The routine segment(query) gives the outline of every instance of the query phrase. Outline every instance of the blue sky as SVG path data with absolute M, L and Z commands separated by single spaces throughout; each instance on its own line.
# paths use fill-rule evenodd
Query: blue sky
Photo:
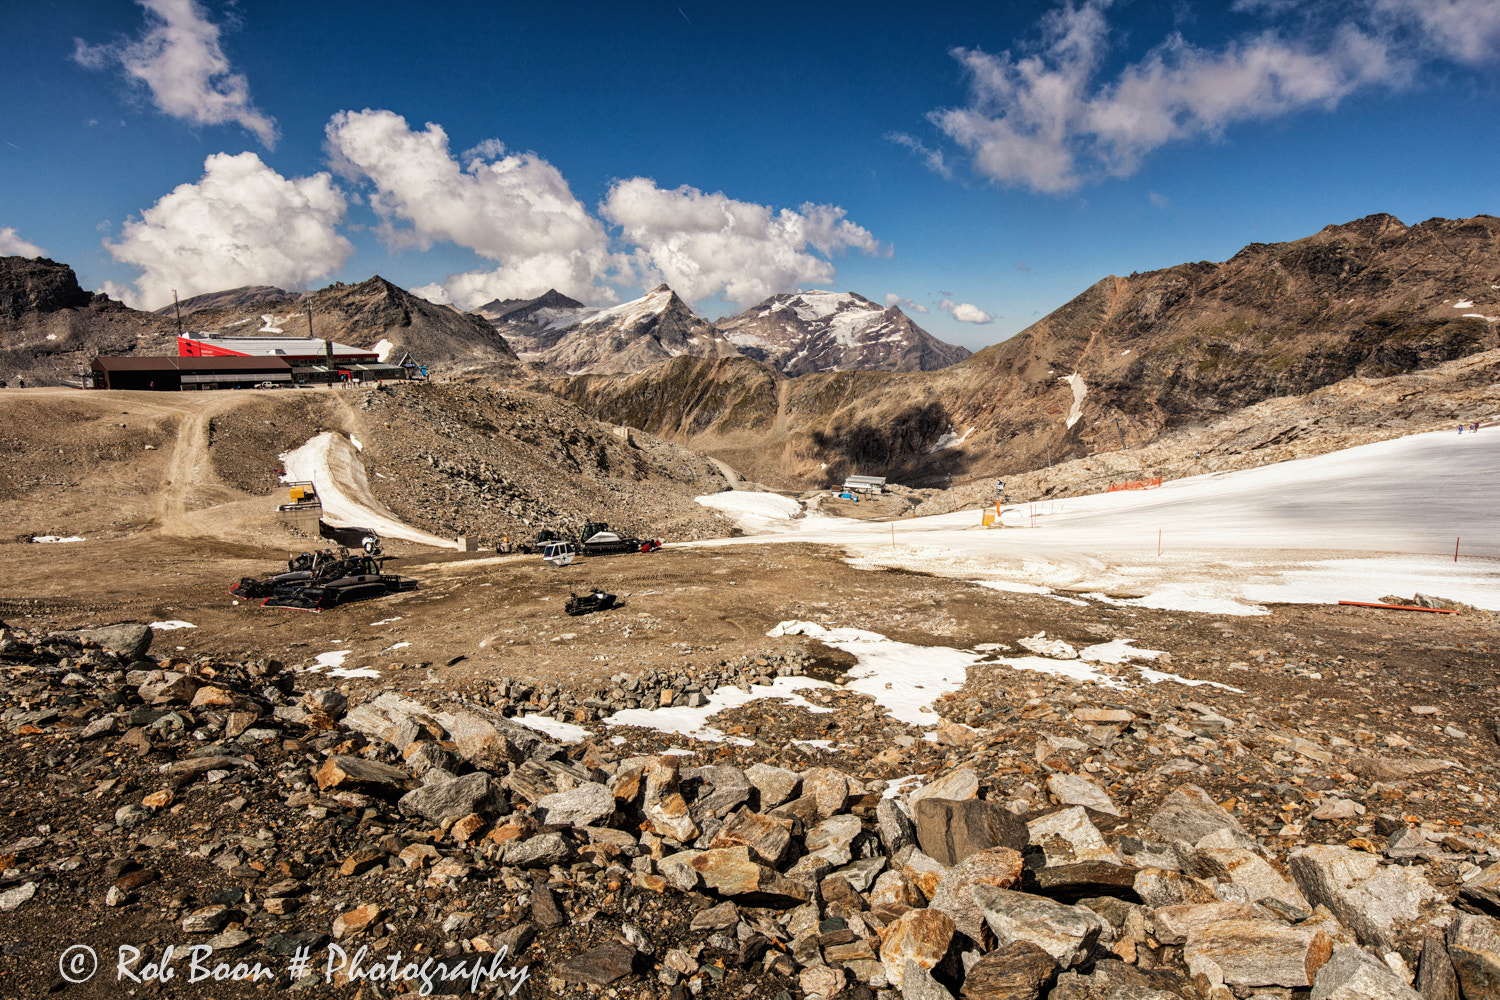
M 1240 1 L 1236 3 L 782 4 L 617 3 L 568 5 L 245 2 L 16 0 L 0 6 L 0 253 L 45 253 L 75 267 L 83 283 L 148 308 L 190 294 L 256 282 L 297 289 L 379 275 L 466 308 L 492 298 L 535 295 L 550 285 L 596 304 L 631 298 L 664 279 L 710 317 L 736 312 L 777 291 L 827 286 L 901 304 L 934 335 L 975 348 L 1004 339 L 1106 275 L 1228 257 L 1248 242 L 1284 241 L 1381 210 L 1413 222 L 1492 212 L 1500 132 L 1494 126 L 1500 79 L 1500 0 Z

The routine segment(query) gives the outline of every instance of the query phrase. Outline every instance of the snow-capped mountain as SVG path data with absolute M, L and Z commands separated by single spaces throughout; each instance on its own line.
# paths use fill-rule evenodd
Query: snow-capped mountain
M 589 308 L 552 290 L 534 300 L 510 300 L 488 303 L 477 311 L 488 318 L 525 361 L 545 362 L 575 373 L 610 373 L 639 371 L 658 362 L 683 355 L 714 358 L 736 356 L 740 353 L 713 325 L 698 317 L 665 283 L 638 299 L 605 309 Z
M 734 317 L 718 320 L 718 326 L 743 355 L 769 364 L 792 376 L 818 371 L 843 370 L 925 371 L 947 367 L 971 355 L 967 349 L 939 341 L 913 322 L 898 307 L 884 308 L 857 294 L 825 291 L 812 291 L 793 294 L 779 294 Z

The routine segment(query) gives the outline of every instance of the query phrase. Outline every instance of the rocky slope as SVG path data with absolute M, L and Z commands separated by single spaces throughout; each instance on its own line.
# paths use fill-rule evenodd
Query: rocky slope
M 722 457 L 744 453 L 743 428 L 768 428 L 777 434 L 746 456 L 765 468 L 751 473 L 764 481 L 811 484 L 853 471 L 926 478 L 1014 473 L 1092 454 L 1145 443 L 1174 428 L 1202 423 L 1271 397 L 1300 394 L 1353 377 L 1376 377 L 1423 369 L 1500 346 L 1500 219 L 1432 220 L 1410 228 L 1389 216 L 1372 216 L 1289 243 L 1249 245 L 1228 262 L 1186 264 L 1145 274 L 1106 278 L 1023 332 L 940 371 L 907 373 L 828 372 L 805 375 L 784 386 L 765 366 L 684 360 L 632 376 L 577 378 L 554 388 L 602 417 L 670 436 Z
M 230 335 L 255 333 L 300 336 L 308 333 L 307 310 L 313 311 L 312 331 L 317 337 L 369 348 L 388 341 L 388 356 L 398 360 L 408 349 L 420 363 L 441 366 L 515 366 L 515 354 L 484 318 L 422 300 L 377 276 L 356 285 L 337 284 L 317 291 L 293 295 L 266 285 L 196 296 L 183 303 L 184 329 Z M 175 310 L 170 307 L 151 313 L 134 310 L 101 294 L 82 291 L 71 268 L 48 259 L 0 258 L 0 380 L 22 375 L 30 385 L 57 385 L 100 354 L 157 356 L 177 354 Z
M 102 353 L 163 354 L 172 343 L 158 317 L 131 309 L 101 293 L 92 294 L 80 288 L 74 271 L 66 265 L 44 258 L 11 257 L 0 257 L 0 379 L 16 386 L 18 377 L 30 385 L 57 384 L 76 377 L 77 369 Z
M 857 294 L 821 291 L 777 295 L 736 316 L 715 323 L 743 355 L 768 364 L 791 377 L 817 371 L 844 370 L 926 371 L 946 367 L 971 355 L 967 349 L 937 340 L 906 316 L 899 307 L 883 308 Z
M 605 309 L 592 309 L 551 290 L 539 299 L 495 301 L 480 308 L 481 315 L 486 315 L 526 361 L 549 364 L 570 372 L 633 372 L 681 355 L 712 358 L 735 356 L 739 352 L 713 325 L 703 320 L 665 284 L 639 299 Z

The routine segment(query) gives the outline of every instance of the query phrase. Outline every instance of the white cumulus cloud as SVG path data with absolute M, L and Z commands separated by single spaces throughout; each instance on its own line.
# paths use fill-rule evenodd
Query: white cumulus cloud
M 0 228 L 0 256 L 18 256 L 30 258 L 43 257 L 47 252 L 40 247 L 20 237 L 14 227 Z
M 928 308 L 911 299 L 902 297 L 896 293 L 887 293 L 884 297 L 884 303 L 887 308 L 894 307 L 899 307 L 908 313 L 914 313 L 925 314 L 929 312 Z
M 1110 32 L 1105 13 L 1110 0 L 1094 0 L 1054 10 L 1041 20 L 1041 39 L 1018 54 L 957 47 L 952 53 L 968 73 L 970 95 L 964 106 L 933 111 L 929 119 L 951 140 L 971 154 L 975 172 L 999 184 L 1061 194 L 1099 176 L 1132 174 L 1146 155 L 1172 141 L 1217 136 L 1235 122 L 1270 118 L 1309 108 L 1331 109 L 1356 90 L 1373 85 L 1401 85 L 1413 72 L 1395 22 L 1416 23 L 1423 45 L 1444 47 L 1456 58 L 1479 59 L 1500 35 L 1500 6 L 1492 0 L 1371 0 L 1386 13 L 1362 7 L 1362 22 L 1350 19 L 1334 24 L 1305 24 L 1291 36 L 1272 29 L 1238 38 L 1217 49 L 1199 48 L 1175 33 L 1110 79 L 1097 79 L 1109 50 Z M 1466 15 L 1482 40 L 1456 34 Z M 1255 5 L 1266 14 L 1285 13 L 1279 6 Z
M 795 291 L 802 283 L 830 284 L 836 271 L 828 257 L 852 248 L 869 254 L 880 252 L 881 246 L 869 232 L 845 218 L 846 211 L 836 206 L 805 203 L 796 211 L 735 200 L 722 193 L 708 194 L 686 185 L 670 190 L 659 188 L 652 179 L 638 177 L 615 183 L 600 210 L 605 219 L 620 227 L 623 241 L 636 247 L 632 257 L 644 284 L 664 281 L 690 302 L 716 295 L 746 308 L 775 293 Z
M 618 265 L 609 254 L 606 228 L 574 197 L 566 180 L 553 164 L 532 153 L 507 155 L 502 143 L 492 139 L 465 153 L 463 163 L 451 153 L 446 131 L 432 122 L 414 131 L 403 117 L 385 109 L 337 113 L 326 127 L 327 144 L 338 172 L 367 181 L 375 188 L 369 203 L 385 222 L 384 237 L 393 245 L 426 248 L 438 241 L 455 243 L 501 264 L 497 269 L 452 276 L 440 286 L 449 300 L 471 307 L 494 297 L 530 297 L 554 287 L 565 294 L 596 301 L 613 296 L 597 282 Z
M 74 60 L 91 69 L 103 69 L 118 65 L 129 79 L 147 87 L 159 111 L 198 125 L 238 124 L 257 136 L 264 145 L 273 149 L 277 138 L 276 121 L 254 106 L 245 75 L 234 72 L 220 44 L 220 30 L 195 0 L 137 0 L 146 13 L 146 28 L 138 38 L 95 46 L 75 38 Z
M 120 241 L 105 244 L 115 259 L 143 270 L 133 293 L 114 285 L 105 290 L 133 304 L 152 309 L 170 302 L 174 288 L 182 297 L 253 284 L 266 284 L 297 290 L 339 268 L 352 252 L 352 245 L 337 231 L 346 211 L 345 197 L 325 171 L 304 178 L 288 179 L 265 165 L 253 152 L 210 155 L 205 161 L 204 175 L 199 181 L 180 185 L 123 227 Z
M 950 314 L 955 321 L 979 325 L 987 324 L 993 321 L 993 315 L 969 303 L 955 303 L 948 299 L 944 299 L 939 305 L 940 310 Z

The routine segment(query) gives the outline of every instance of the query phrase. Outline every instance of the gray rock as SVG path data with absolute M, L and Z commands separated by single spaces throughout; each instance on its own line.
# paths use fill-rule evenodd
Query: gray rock
M 917 837 L 915 824 L 905 810 L 895 800 L 888 798 L 882 798 L 876 807 L 876 817 L 883 844 L 888 855 L 893 856 L 900 852 L 902 848 L 917 843 Z
M 566 981 L 587 983 L 599 986 L 608 985 L 632 973 L 637 953 L 633 947 L 623 942 L 612 941 L 580 954 L 562 963 L 557 967 L 559 976 Z
M 754 787 L 743 770 L 734 767 L 719 765 L 687 769 L 681 772 L 682 783 L 699 782 L 699 786 L 696 797 L 690 807 L 690 814 L 701 827 L 707 818 L 722 819 L 750 798 Z
M 16 909 L 36 895 L 37 882 L 27 882 L 18 886 L 0 892 L 0 912 L 9 912 Z
M 544 868 L 567 863 L 573 856 L 572 844 L 558 832 L 533 836 L 524 840 L 512 841 L 506 847 L 503 857 L 504 865 L 525 868 Z
M 1248 839 L 1248 834 L 1237 820 L 1213 801 L 1211 797 L 1199 787 L 1189 784 L 1173 791 L 1164 801 L 1161 807 L 1149 821 L 1149 825 L 1164 837 L 1195 844 L 1210 834 L 1223 830 Z
M 832 874 L 842 877 L 859 893 L 868 893 L 886 865 L 886 859 L 883 855 L 872 858 L 855 860 Z
M 144 624 L 131 623 L 92 629 L 54 633 L 47 638 L 63 637 L 87 646 L 96 646 L 116 654 L 127 660 L 139 660 L 149 650 L 153 637 L 153 630 Z
M 1431 935 L 1424 942 L 1419 961 L 1415 987 L 1424 1000 L 1462 1000 L 1460 987 L 1456 972 L 1442 936 Z
M 1209 982 L 1238 987 L 1273 986 L 1303 988 L 1310 986 L 1317 971 L 1333 952 L 1330 936 L 1318 927 L 1290 927 L 1277 921 L 1228 919 L 1213 922 L 1189 929 L 1182 956 L 1193 976 L 1204 975 Z
M 545 824 L 584 827 L 593 825 L 609 819 L 615 814 L 615 798 L 606 786 L 595 783 L 584 783 L 566 791 L 544 796 L 535 803 L 540 822 Z
M 974 853 L 996 847 L 1007 847 L 1018 852 L 1027 846 L 1029 836 L 1025 823 L 999 804 L 976 799 L 958 801 L 928 798 L 919 802 L 916 808 L 915 823 L 918 840 L 924 853 L 945 865 L 954 866 Z
M 1105 814 L 1119 817 L 1123 815 L 1105 790 L 1094 782 L 1079 776 L 1058 772 L 1049 776 L 1046 783 L 1047 790 L 1064 806 L 1080 806 Z
M 1447 948 L 1459 981 L 1464 1000 L 1497 1000 L 1500 996 L 1500 938 L 1495 921 L 1483 915 L 1461 914 L 1449 926 L 1446 938 Z
M 1299 888 L 1312 906 L 1325 905 L 1341 922 L 1354 931 L 1361 944 L 1383 953 L 1398 950 L 1399 938 L 1415 933 L 1425 938 L 1427 932 L 1445 926 L 1453 913 L 1417 868 L 1405 868 L 1398 865 L 1381 865 L 1377 856 L 1339 845 L 1313 845 L 1292 853 L 1287 864 Z
M 705 930 L 727 930 L 736 926 L 739 921 L 739 914 L 737 906 L 732 901 L 726 901 L 718 905 L 701 911 L 694 915 L 690 925 L 690 930 L 696 931 Z
M 1258 854 L 1243 848 L 1198 849 L 1186 873 L 1200 879 L 1211 879 L 1219 882 L 1216 891 L 1220 899 L 1228 902 L 1263 903 L 1295 920 L 1302 920 L 1311 915 L 1312 906 L 1295 885 Z
M 453 780 L 424 786 L 408 793 L 399 800 L 401 811 L 419 815 L 437 824 L 460 819 L 472 813 L 483 813 L 490 809 L 497 790 L 487 772 L 477 771 Z
M 694 891 L 700 884 L 700 876 L 697 870 L 691 866 L 690 862 L 703 852 L 690 850 L 666 856 L 656 862 L 657 873 L 676 889 L 685 892 Z
M 851 847 L 855 838 L 859 836 L 863 829 L 860 819 L 852 814 L 841 814 L 825 819 L 807 832 L 804 843 L 809 855 L 825 859 L 834 867 L 845 865 L 852 859 Z
M 1040 897 L 979 884 L 968 889 L 1001 947 L 1020 941 L 1029 943 L 1045 951 L 1064 969 L 1083 962 L 1101 939 L 1108 940 L 1113 936 L 1106 922 L 1085 906 L 1068 906 Z
M 902 1000 L 954 1000 L 953 995 L 933 977 L 932 973 L 916 962 L 908 959 L 904 967 L 901 994 Z
M 1336 949 L 1332 957 L 1317 973 L 1309 1000 L 1422 1000 L 1422 996 L 1400 979 L 1387 967 L 1357 947 L 1345 946 Z
M 801 777 L 794 771 L 757 762 L 745 770 L 744 774 L 759 793 L 759 811 L 764 812 L 783 804 L 793 798 L 801 784 Z
M 966 767 L 954 770 L 910 793 L 907 797 L 907 807 L 914 810 L 918 804 L 925 799 L 932 798 L 952 800 L 966 800 L 975 798 L 978 794 L 979 784 L 978 775 L 971 769 Z

